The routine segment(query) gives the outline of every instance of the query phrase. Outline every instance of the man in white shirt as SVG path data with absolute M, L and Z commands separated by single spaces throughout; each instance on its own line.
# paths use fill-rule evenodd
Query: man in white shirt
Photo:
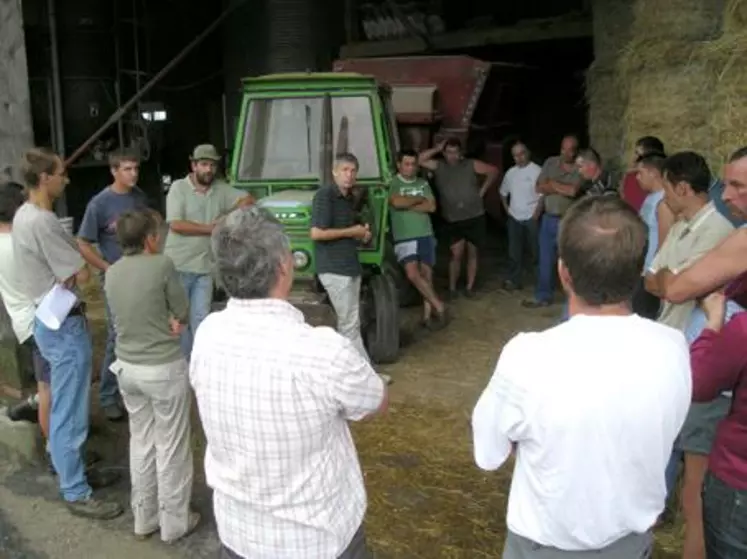
M 665 470 L 675 439 L 687 415 L 691 394 L 691 377 L 688 348 L 682 332 L 632 314 L 629 303 L 642 270 L 647 239 L 646 227 L 634 211 L 617 197 L 587 197 L 571 208 L 563 219 L 560 232 L 558 274 L 569 301 L 570 320 L 541 333 L 520 333 L 505 345 L 492 378 L 473 412 L 474 449 L 477 465 L 486 471 L 500 468 L 515 450 L 516 462 L 507 513 L 508 532 L 503 559 L 527 559 L 545 557 L 575 559 L 587 556 L 591 550 L 598 559 L 650 558 L 652 543 L 651 529 L 663 509 L 666 497 Z
M 34 314 L 36 309 L 33 301 L 25 296 L 20 287 L 20 281 L 14 264 L 12 234 L 12 222 L 17 210 L 22 206 L 25 200 L 21 186 L 14 183 L 0 184 L 0 263 L 0 295 L 11 322 L 13 331 L 22 349 L 19 355 L 30 360 L 37 383 L 37 397 L 19 405 L 18 408 L 27 408 L 32 402 L 37 406 L 38 420 L 43 435 L 46 441 L 49 435 L 50 389 L 49 365 L 41 355 L 33 339 Z
M 537 222 L 541 209 L 540 204 L 541 196 L 536 189 L 536 184 L 542 168 L 530 160 L 529 151 L 525 144 L 519 142 L 512 147 L 511 151 L 515 164 L 505 174 L 500 189 L 501 198 L 504 208 L 508 215 L 508 233 L 510 266 L 508 279 L 503 284 L 504 288 L 508 290 L 520 289 L 522 285 L 523 265 L 523 256 L 527 244 L 534 263 L 537 257 L 538 245 L 538 234 Z
M 383 380 L 350 341 L 330 328 L 306 325 L 303 315 L 286 300 L 292 287 L 294 266 L 288 240 L 280 224 L 262 209 L 235 210 L 216 226 L 211 239 L 218 281 L 230 297 L 226 309 L 208 316 L 197 331 L 189 369 L 207 442 L 205 465 L 207 483 L 214 489 L 214 512 L 225 559 L 369 559 L 362 524 L 367 504 L 362 474 L 348 424 L 386 410 L 388 394 Z

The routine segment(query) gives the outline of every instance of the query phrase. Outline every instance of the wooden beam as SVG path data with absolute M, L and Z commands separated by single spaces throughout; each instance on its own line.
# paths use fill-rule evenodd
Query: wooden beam
M 559 18 L 522 22 L 510 27 L 495 27 L 482 29 L 462 30 L 432 36 L 431 41 L 436 51 L 451 51 L 490 45 L 544 41 L 550 40 L 592 37 L 592 23 L 590 19 L 582 19 L 570 20 L 565 17 Z M 398 39 L 349 43 L 341 47 L 340 58 L 378 57 L 419 54 L 426 51 L 426 46 L 421 38 L 407 37 Z

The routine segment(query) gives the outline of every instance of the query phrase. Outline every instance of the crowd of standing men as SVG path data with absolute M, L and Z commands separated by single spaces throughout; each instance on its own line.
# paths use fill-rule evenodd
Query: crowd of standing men
M 348 424 L 387 410 L 386 380 L 373 369 L 360 336 L 358 243 L 370 239 L 370 228 L 357 222 L 351 193 L 359 166 L 354 154 L 339 154 L 333 164 L 333 184 L 321 186 L 314 197 L 312 225 L 320 280 L 338 314 L 338 331 L 311 327 L 288 301 L 295 271 L 290 245 L 281 225 L 244 195 L 216 178 L 217 154 L 212 146 L 198 146 L 192 155 L 190 174 L 170 188 L 166 211 L 169 232 L 162 255 L 162 220 L 136 187 L 138 160 L 127 152 L 111 155 L 112 184 L 90 201 L 76 241 L 63 228 L 51 209 L 68 182 L 62 160 L 50 151 L 28 150 L 19 168 L 27 193 L 8 187 L 0 190 L 0 249 L 11 264 L 0 271 L 0 288 L 18 337 L 36 353 L 41 419 L 47 408 L 49 450 L 64 501 L 75 515 L 105 519 L 122 514 L 120 504 L 94 498 L 93 489 L 116 482 L 116 477 L 86 466 L 92 343 L 79 290 L 89 265 L 102 273 L 110 337 L 100 391 L 101 403 L 109 420 L 129 415 L 131 496 L 135 535 L 141 539 L 159 532 L 163 541 L 174 542 L 195 529 L 201 519 L 190 507 L 192 476 L 189 412 L 192 383 L 207 441 L 205 467 L 224 558 L 369 559 L 363 524 L 367 502 L 363 478 Z M 620 197 L 594 149 L 579 150 L 575 136 L 562 139 L 561 154 L 535 166 L 524 143 L 511 148 L 516 165 L 507 172 L 499 189 L 509 214 L 511 267 L 505 289 L 521 287 L 525 241 L 537 238 L 538 284 L 529 308 L 551 304 L 556 273 L 567 298 L 567 320 L 544 332 L 519 334 L 504 346 L 493 377 L 476 405 L 472 420 L 476 464 L 486 470 L 498 469 L 515 452 L 517 461 L 509 501 L 504 559 L 604 557 L 614 559 L 652 556 L 652 535 L 684 460 L 682 502 L 686 523 L 684 559 L 731 559 L 747 553 L 747 446 L 747 363 L 738 350 L 747 335 L 747 316 L 742 307 L 747 242 L 711 199 L 715 187 L 733 218 L 747 218 L 747 148 L 732 154 L 721 186 L 715 186 L 704 158 L 689 151 L 667 156 L 656 138 L 643 138 L 636 147 L 635 185 L 628 176 Z M 483 195 L 498 184 L 496 168 L 463 156 L 458 141 L 449 140 L 424 153 L 401 152 L 390 198 L 395 254 L 423 298 L 423 326 L 440 329 L 451 317 L 447 305 L 432 286 L 435 240 L 428 213 L 442 211 L 450 251 L 448 300 L 457 297 L 462 259 L 467 258 L 466 296 L 473 296 L 485 231 Z M 57 329 L 36 316 L 36 307 L 58 286 L 78 296 Z M 209 314 L 214 277 L 230 298 L 225 310 Z M 419 166 L 432 172 L 439 208 L 428 183 L 417 176 Z

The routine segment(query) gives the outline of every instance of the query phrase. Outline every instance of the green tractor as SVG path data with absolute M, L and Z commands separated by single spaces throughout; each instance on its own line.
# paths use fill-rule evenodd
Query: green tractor
M 361 298 L 361 321 L 362 335 L 372 360 L 377 363 L 392 363 L 398 358 L 400 337 L 398 292 L 402 276 L 394 259 L 388 238 L 389 194 L 388 185 L 395 171 L 395 154 L 399 146 L 390 90 L 378 83 L 374 77 L 351 73 L 309 73 L 305 74 L 277 74 L 243 80 L 243 102 L 231 161 L 230 176 L 234 186 L 251 194 L 284 225 L 290 239 L 295 263 L 295 284 L 291 301 L 315 324 L 333 324 L 334 314 L 328 299 L 316 277 L 314 246 L 309 236 L 313 196 L 320 184 L 331 184 L 333 160 L 336 153 L 351 152 L 357 157 L 360 165 L 354 193 L 360 222 L 368 224 L 372 232 L 371 242 L 359 248 L 359 259 L 363 267 Z

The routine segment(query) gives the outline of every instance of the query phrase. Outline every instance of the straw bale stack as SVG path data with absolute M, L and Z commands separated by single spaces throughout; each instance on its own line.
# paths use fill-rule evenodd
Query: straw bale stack
M 589 108 L 588 118 L 589 134 L 592 143 L 609 167 L 620 167 L 619 157 L 624 151 L 623 117 L 626 105 L 627 90 L 620 81 L 614 69 L 594 64 L 586 73 L 586 97 Z
M 725 0 L 636 0 L 633 9 L 633 21 L 632 36 L 639 37 L 670 39 L 687 41 L 692 40 L 699 41 L 715 38 L 721 33 L 722 19 L 724 8 Z
M 723 27 L 724 35 L 738 34 L 747 30 L 747 0 L 728 0 L 724 10 Z
M 595 65 L 611 68 L 616 63 L 620 50 L 629 42 L 633 18 L 634 0 L 595 0 L 592 5 L 592 16 Z
M 725 34 L 718 40 L 709 44 L 706 49 L 707 56 L 715 74 L 714 86 L 711 90 L 712 105 L 711 107 L 709 127 L 712 138 L 712 158 L 715 171 L 719 171 L 729 154 L 737 148 L 747 145 L 747 105 L 745 101 L 747 94 L 747 70 L 743 62 L 747 56 L 747 28 L 740 33 Z

